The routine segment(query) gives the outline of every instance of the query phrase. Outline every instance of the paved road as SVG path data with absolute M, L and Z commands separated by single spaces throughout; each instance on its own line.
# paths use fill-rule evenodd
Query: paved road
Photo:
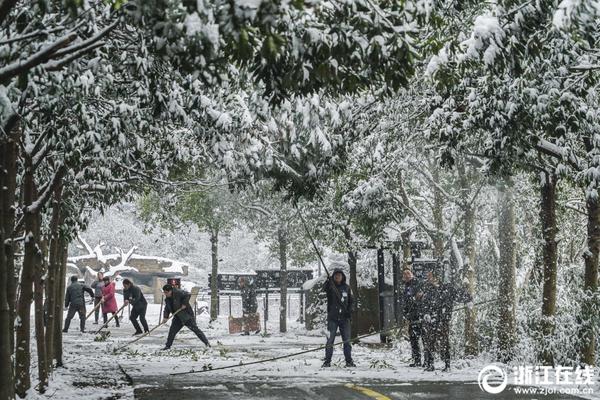
M 404 362 L 399 364 L 390 359 L 389 351 L 362 346 L 355 347 L 357 359 L 362 361 L 357 368 L 347 369 L 340 366 L 341 361 L 330 369 L 319 369 L 321 353 L 313 353 L 276 362 L 197 374 L 169 375 L 198 368 L 209 363 L 214 367 L 234 364 L 242 359 L 246 361 L 261 360 L 299 350 L 300 346 L 313 347 L 322 344 L 322 337 L 301 337 L 287 336 L 270 338 L 225 336 L 211 339 L 214 347 L 208 351 L 190 332 L 184 331 L 178 336 L 176 344 L 170 352 L 159 351 L 164 341 L 164 335 L 146 338 L 121 355 L 117 361 L 134 386 L 135 399 L 146 400 L 230 399 L 239 400 L 253 399 L 268 400 L 314 399 L 351 400 L 459 399 L 510 400 L 569 400 L 577 397 L 562 395 L 517 394 L 510 386 L 502 394 L 493 395 L 483 392 L 475 382 L 465 383 L 462 377 L 451 379 L 453 374 L 431 374 L 406 368 Z M 392 364 L 378 371 L 377 366 L 386 361 Z M 115 332 L 114 339 L 127 339 L 121 332 Z M 422 379 L 438 379 L 438 381 L 427 381 Z M 342 357 L 337 349 L 337 358 Z M 476 377 L 476 371 L 469 376 Z
M 510 386 L 503 393 L 495 395 L 487 394 L 481 391 L 477 384 L 473 384 L 453 382 L 423 382 L 411 384 L 387 382 L 363 382 L 356 384 L 316 385 L 312 383 L 288 385 L 281 382 L 268 382 L 262 381 L 246 382 L 192 382 L 183 380 L 164 383 L 160 386 L 135 388 L 135 399 L 148 400 L 226 399 L 245 400 L 250 399 L 271 400 L 306 399 L 365 400 L 374 399 L 378 400 L 439 399 L 530 400 L 530 399 L 559 400 L 577 399 L 576 397 L 561 395 L 516 395 Z

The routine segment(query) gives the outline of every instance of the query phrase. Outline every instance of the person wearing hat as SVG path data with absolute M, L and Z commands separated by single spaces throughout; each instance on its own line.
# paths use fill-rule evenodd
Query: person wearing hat
M 336 268 L 332 273 L 331 278 L 327 279 L 324 286 L 324 290 L 327 294 L 327 325 L 328 333 L 325 351 L 325 359 L 322 368 L 330 367 L 333 351 L 333 346 L 338 329 L 339 330 L 343 341 L 343 351 L 346 363 L 346 367 L 356 367 L 352 358 L 350 341 L 351 337 L 351 318 L 353 303 L 353 297 L 350 286 L 346 282 L 346 277 L 342 269 Z
M 167 323 L 170 314 L 176 314 L 172 319 L 172 321 L 165 346 L 162 350 L 168 350 L 172 345 L 176 335 L 184 326 L 188 327 L 207 347 L 210 347 L 208 340 L 203 332 L 199 328 L 196 323 L 193 309 L 189 303 L 191 295 L 184 290 L 176 288 L 169 284 L 163 286 L 163 291 L 165 298 L 165 306 L 162 323 Z
M 134 284 L 130 279 L 126 278 L 122 281 L 123 287 L 123 292 L 124 304 L 126 305 L 130 304 L 132 307 L 129 319 L 135 329 L 134 335 L 138 335 L 143 333 L 138 322 L 138 317 L 145 333 L 149 332 L 148 324 L 145 318 L 147 307 L 147 302 L 140 288 Z
M 440 355 L 445 364 L 445 366 L 442 372 L 446 372 L 450 370 L 450 343 L 449 339 L 450 325 L 454 303 L 458 302 L 471 303 L 472 298 L 466 290 L 458 288 L 449 283 L 441 283 L 438 270 L 427 271 L 427 281 L 424 285 L 419 297 L 422 305 L 421 309 L 423 325 L 424 365 L 426 371 L 434 371 L 434 358 L 433 354 L 436 349 L 436 343 L 439 343 L 439 349 Z

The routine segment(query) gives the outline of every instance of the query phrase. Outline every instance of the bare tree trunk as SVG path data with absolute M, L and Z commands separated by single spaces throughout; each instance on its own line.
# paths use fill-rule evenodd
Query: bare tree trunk
M 499 213 L 498 218 L 500 259 L 499 260 L 499 328 L 498 332 L 499 346 L 499 352 L 498 357 L 500 362 L 508 362 L 513 358 L 516 339 L 516 248 L 514 192 L 512 178 L 506 177 L 498 186 Z
M 473 179 L 471 179 L 463 163 L 461 163 L 458 169 L 460 178 L 461 192 L 461 207 L 463 212 L 464 252 L 466 263 L 462 272 L 464 284 L 468 293 L 474 298 L 475 297 L 476 277 L 476 235 L 475 228 L 476 212 L 472 200 L 472 190 L 471 190 Z M 475 307 L 465 309 L 465 323 L 464 327 L 465 343 L 465 354 L 473 356 L 478 355 L 478 343 L 476 329 L 477 312 Z
M 444 238 L 442 232 L 444 228 L 443 212 L 444 200 L 443 195 L 437 187 L 433 188 L 434 199 L 433 208 L 432 210 L 434 226 L 437 231 L 434 235 L 433 242 L 434 249 L 433 254 L 434 258 L 442 259 L 444 255 Z M 439 170 L 437 166 L 433 165 L 432 172 L 432 176 L 435 182 L 439 185 Z
M 0 248 L 0 369 L 3 371 L 0 374 L 0 398 L 10 400 L 15 399 L 13 375 L 13 367 L 11 349 L 12 324 L 9 301 L 6 290 L 8 281 L 8 275 L 9 271 L 7 267 L 6 246 L 2 245 Z M 0 198 L 3 198 L 0 202 L 0 243 L 5 243 L 5 239 L 9 238 L 12 232 L 5 234 L 5 209 L 6 205 L 3 199 L 8 196 L 6 185 L 7 177 L 5 161 L 6 145 L 4 141 L 0 145 Z
M 43 297 L 44 299 L 44 286 L 43 277 L 45 272 L 44 261 L 45 255 L 47 251 L 47 247 L 44 242 L 40 242 L 41 249 L 38 253 L 35 267 L 34 284 L 35 335 L 36 339 L 38 362 L 38 372 L 39 384 L 38 391 L 43 394 L 46 389 L 48 381 L 48 362 L 45 343 L 44 314 Z M 38 225 L 36 236 L 39 237 L 40 230 Z
M 61 304 L 58 293 L 60 286 L 59 280 L 60 270 L 59 245 L 60 247 L 60 234 L 59 230 L 60 224 L 60 213 L 62 193 L 62 186 L 58 184 L 53 196 L 52 207 L 52 214 L 50 222 L 50 232 L 48 264 L 48 277 L 46 285 L 46 293 L 48 316 L 48 320 L 46 328 L 46 336 L 45 340 L 46 344 L 47 357 L 49 361 L 49 367 L 52 368 L 52 361 L 54 358 L 54 346 L 55 324 L 60 324 L 61 315 L 57 314 L 56 309 L 56 303 Z
M 544 172 L 544 181 L 541 186 L 541 203 L 540 214 L 542 225 L 542 235 L 544 240 L 543 249 L 543 285 L 542 318 L 542 333 L 546 338 L 551 337 L 554 333 L 554 318 L 556 307 L 557 263 L 557 245 L 556 238 L 557 232 L 556 209 L 556 177 L 553 173 Z M 545 365 L 554 365 L 553 356 L 551 350 L 544 350 L 540 356 Z
M 346 226 L 343 230 L 347 245 L 347 259 L 349 267 L 349 283 L 355 303 L 353 308 L 351 324 L 351 333 L 352 339 L 356 339 L 358 331 L 357 327 L 358 323 L 358 301 L 359 294 L 357 280 L 357 253 L 352 248 L 352 237 L 350 229 Z
M 218 287 L 217 283 L 218 267 L 218 232 L 219 231 L 215 230 L 211 232 L 211 249 L 212 269 L 210 286 L 211 288 L 211 300 L 210 317 L 211 321 L 217 320 L 218 316 Z
M 288 235 L 287 228 L 281 226 L 278 230 L 279 256 L 280 264 L 280 332 L 285 333 L 287 329 L 287 257 Z
M 16 317 L 16 290 L 17 286 L 14 256 L 13 232 L 15 227 L 15 208 L 14 204 L 16 195 L 17 163 L 18 149 L 15 137 L 18 136 L 19 131 L 15 129 L 8 137 L 5 143 L 4 154 L 0 153 L 4 158 L 4 167 L 6 172 L 4 184 L 1 188 L 6 188 L 2 193 L 0 200 L 3 204 L 2 206 L 4 218 L 3 224 L 4 226 L 5 238 L 10 240 L 4 241 L 5 259 L 6 274 L 7 274 L 6 286 L 0 286 L 0 290 L 6 290 L 7 300 L 9 308 L 10 320 L 9 333 L 10 347 L 9 347 L 11 355 L 14 354 L 15 348 L 14 322 Z
M 411 235 L 410 231 L 406 231 L 401 234 L 402 244 L 401 243 L 402 252 L 401 269 L 403 270 L 407 269 L 411 269 L 410 261 L 412 258 L 412 251 L 410 239 L 410 235 Z
M 597 293 L 598 289 L 598 266 L 600 250 L 600 201 L 596 192 L 594 197 L 588 196 L 586 204 L 588 217 L 587 232 L 587 250 L 584 254 L 585 265 L 584 284 L 584 289 L 587 295 L 591 296 Z M 582 331 L 580 335 L 582 339 L 581 355 L 581 359 L 583 363 L 593 366 L 595 365 L 595 343 L 596 339 L 591 321 L 596 317 L 593 302 L 589 299 L 583 302 L 582 309 Z
M 52 355 L 56 361 L 56 366 L 59 367 L 63 366 L 62 353 L 62 332 L 63 310 L 63 303 L 65 294 L 66 280 L 66 267 L 68 255 L 68 244 L 64 236 L 61 234 L 58 246 L 57 261 L 60 266 L 60 271 L 57 279 L 57 289 L 55 292 L 55 319 L 53 345 Z M 61 214 L 61 222 L 64 218 Z
M 30 313 L 33 294 L 32 287 L 34 279 L 35 265 L 37 256 L 38 248 L 35 237 L 37 217 L 36 213 L 29 211 L 28 207 L 33 204 L 35 197 L 35 193 L 34 172 L 32 162 L 30 157 L 25 157 L 24 188 L 24 207 L 25 239 L 23 264 L 19 289 L 19 296 L 17 310 L 18 322 L 16 332 L 16 364 L 15 368 L 16 392 L 20 397 L 24 397 L 31 386 L 30 373 L 30 363 L 31 359 L 30 348 Z
M 467 262 L 464 268 L 464 279 L 467 292 L 474 298 L 475 297 L 476 277 L 475 221 L 475 210 L 471 205 L 465 208 L 464 223 L 465 239 L 464 246 L 465 257 Z M 478 354 L 478 343 L 476 329 L 477 312 L 475 307 L 465 309 L 465 354 L 474 356 Z

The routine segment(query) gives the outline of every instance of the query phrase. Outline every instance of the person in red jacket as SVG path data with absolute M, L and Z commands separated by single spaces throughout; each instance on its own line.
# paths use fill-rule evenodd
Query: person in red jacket
M 111 282 L 110 277 L 106 276 L 103 278 L 104 286 L 102 289 L 102 300 L 101 298 L 103 318 L 105 328 L 107 324 L 107 316 L 109 313 L 113 314 L 116 323 L 116 327 L 120 326 L 118 317 L 116 313 L 118 308 L 115 296 L 115 282 Z

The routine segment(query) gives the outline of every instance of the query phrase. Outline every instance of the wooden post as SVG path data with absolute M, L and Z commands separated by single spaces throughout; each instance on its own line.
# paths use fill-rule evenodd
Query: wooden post
M 299 317 L 299 321 L 301 324 L 304 323 L 304 291 L 302 288 L 300 291 L 300 297 L 299 306 L 300 312 Z
M 161 295 L 161 303 L 159 314 L 159 323 L 158 321 L 159 325 L 162 319 L 163 309 L 164 299 L 164 295 Z
M 229 303 L 229 317 L 233 316 L 232 315 L 232 298 L 231 294 L 228 295 Z
M 378 279 L 378 291 L 379 313 L 379 330 L 384 330 L 384 302 L 383 293 L 385 289 L 385 281 L 384 258 L 384 253 L 382 247 L 377 250 L 377 257 Z M 380 338 L 382 343 L 385 343 L 387 339 L 385 334 L 381 333 Z
M 216 300 L 217 306 L 217 314 L 216 314 L 218 318 L 218 315 L 220 315 L 220 294 L 218 290 L 217 292 L 216 298 L 217 302 Z
M 392 254 L 393 278 L 394 306 L 394 314 L 396 326 L 400 324 L 402 319 L 401 306 L 401 301 L 400 292 L 401 294 L 400 285 L 400 265 L 398 253 L 394 251 Z
M 267 334 L 267 330 L 268 314 L 268 288 L 267 286 L 265 290 L 264 305 L 264 329 L 265 335 Z

